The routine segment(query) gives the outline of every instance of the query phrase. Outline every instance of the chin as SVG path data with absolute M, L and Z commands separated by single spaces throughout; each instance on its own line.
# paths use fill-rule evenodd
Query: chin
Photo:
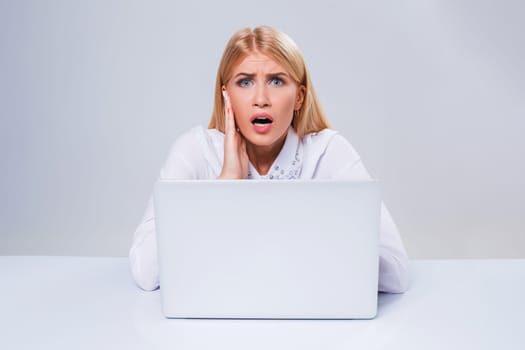
M 250 143 L 256 146 L 267 146 L 271 145 L 275 142 L 274 138 L 269 138 L 264 136 L 258 135 L 251 135 L 248 137 L 246 137 L 246 140 Z
M 252 144 L 258 146 L 270 146 L 274 144 L 279 141 L 280 137 L 279 135 L 273 135 L 273 133 L 263 134 L 256 133 L 254 132 L 250 132 L 249 134 L 245 135 L 246 140 Z

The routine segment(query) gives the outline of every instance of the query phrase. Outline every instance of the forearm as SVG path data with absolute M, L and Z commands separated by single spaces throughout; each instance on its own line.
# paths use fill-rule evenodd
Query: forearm
M 157 246 L 155 229 L 155 225 L 152 200 L 150 198 L 143 220 L 135 232 L 129 255 L 131 271 L 136 284 L 141 288 L 149 291 L 154 290 L 159 287 L 159 274 L 157 254 Z
M 396 226 L 391 216 L 386 207 L 382 204 L 381 215 L 379 247 L 379 291 L 394 293 L 403 293 L 408 289 L 409 283 L 408 258 L 398 231 Z

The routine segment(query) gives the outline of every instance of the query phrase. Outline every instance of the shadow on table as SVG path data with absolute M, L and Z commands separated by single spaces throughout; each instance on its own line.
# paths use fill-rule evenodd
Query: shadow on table
M 397 302 L 398 304 L 404 296 L 404 294 L 381 293 L 379 293 L 378 298 L 378 312 L 376 318 L 381 317 L 387 315 L 394 306 Z
M 399 310 L 399 305 L 402 301 L 403 294 L 395 294 L 379 293 L 378 298 L 378 314 L 376 318 L 371 320 L 221 320 L 199 319 L 165 319 L 161 312 L 159 291 L 150 293 L 138 293 L 131 317 L 134 328 L 134 341 L 147 347 L 162 349 L 182 348 L 187 349 L 199 349 L 212 347 L 234 349 L 282 349 L 299 348 L 304 350 L 324 348 L 326 344 L 331 344 L 332 348 L 380 348 L 384 345 L 382 339 L 392 339 L 396 337 L 403 322 L 394 325 L 387 321 Z

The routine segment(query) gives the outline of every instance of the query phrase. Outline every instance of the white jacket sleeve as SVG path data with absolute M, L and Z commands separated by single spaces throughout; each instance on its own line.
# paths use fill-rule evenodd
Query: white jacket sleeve
M 150 198 L 142 221 L 137 228 L 134 234 L 132 245 L 129 254 L 132 275 L 137 285 L 141 288 L 149 291 L 154 290 L 159 287 L 159 276 L 157 256 L 157 245 L 156 240 L 154 216 L 153 199 Z
M 389 212 L 384 204 L 382 204 L 381 215 L 379 245 L 379 279 L 378 283 L 379 291 L 394 293 L 401 293 L 407 290 L 409 282 L 408 271 L 408 258 L 399 233 L 397 228 Z M 361 180 L 370 179 L 370 176 L 357 153 L 348 141 L 340 135 L 335 135 L 331 140 L 319 162 L 316 172 L 315 178 L 323 178 L 357 180 Z
M 154 290 L 159 287 L 159 273 L 157 253 L 157 245 L 155 227 L 155 220 L 153 200 L 151 195 L 143 218 L 135 232 L 129 254 L 130 264 L 132 275 L 137 285 L 141 288 L 148 291 Z M 200 155 L 200 147 L 197 140 L 194 136 L 196 132 L 192 131 L 178 138 L 172 147 L 166 161 L 161 169 L 160 176 L 161 179 L 193 179 L 197 177 L 196 166 L 202 164 L 202 155 Z

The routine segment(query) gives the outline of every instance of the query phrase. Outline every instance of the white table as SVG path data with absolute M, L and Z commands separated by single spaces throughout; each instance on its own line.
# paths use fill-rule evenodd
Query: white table
M 165 319 L 161 312 L 159 291 L 144 292 L 135 287 L 130 275 L 126 258 L 56 257 L 0 257 L 0 348 L 5 349 L 194 349 L 449 349 L 525 349 L 525 260 L 416 260 L 411 262 L 412 286 L 404 295 L 380 294 L 378 317 L 373 320 L 189 320 Z

